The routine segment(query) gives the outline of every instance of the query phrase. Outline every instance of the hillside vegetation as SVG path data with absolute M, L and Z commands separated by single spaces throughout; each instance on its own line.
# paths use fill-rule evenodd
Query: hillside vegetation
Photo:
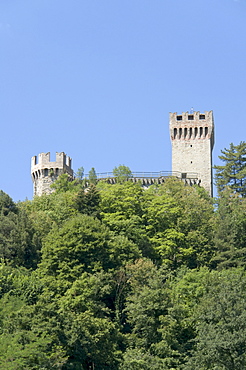
M 224 166 L 217 168 L 219 194 L 216 201 L 210 198 L 202 188 L 185 186 L 180 180 L 170 178 L 161 186 L 154 185 L 145 191 L 140 185 L 125 180 L 121 170 L 117 184 L 111 185 L 96 181 L 94 172 L 88 189 L 81 177 L 70 183 L 63 174 L 54 185 L 55 193 L 15 204 L 7 194 L 0 191 L 0 369 L 13 370 L 39 369 L 86 370 L 156 370 L 177 369 L 222 370 L 229 369 L 242 370 L 246 368 L 246 277 L 245 270 L 246 248 L 246 202 L 242 168 L 245 163 L 241 161 L 239 185 L 224 176 L 223 171 L 228 171 L 228 159 Z M 237 154 L 243 147 L 230 147 Z

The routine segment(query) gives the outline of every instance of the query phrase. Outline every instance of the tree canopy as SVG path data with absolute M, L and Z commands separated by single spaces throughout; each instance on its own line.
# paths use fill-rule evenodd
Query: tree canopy
M 234 192 L 238 193 L 245 198 L 246 194 L 246 143 L 243 141 L 236 145 L 231 143 L 229 149 L 220 150 L 222 154 L 219 157 L 222 162 L 224 162 L 224 165 L 217 165 L 213 167 L 216 169 L 215 178 L 217 187 L 219 192 L 223 191 L 227 186 Z
M 0 192 L 0 368 L 10 370 L 46 369 L 77 370 L 190 370 L 196 369 L 207 370 L 246 369 L 245 305 L 246 277 L 245 272 L 246 250 L 246 201 L 243 187 L 244 143 L 226 150 L 225 165 L 218 169 L 220 187 L 217 200 L 213 200 L 200 188 L 187 186 L 179 179 L 169 178 L 161 185 L 153 185 L 144 190 L 140 184 L 128 181 L 132 171 L 126 166 L 116 168 L 117 181 L 112 185 L 96 180 L 95 171 L 91 169 L 89 179 L 83 179 L 83 167 L 74 182 L 62 175 L 54 185 L 53 194 L 36 197 L 30 201 L 15 203 L 5 192 Z M 235 179 L 225 176 L 227 170 L 232 171 L 234 161 Z M 232 150 L 233 156 L 229 167 L 226 163 Z M 241 152 L 241 165 L 234 160 Z

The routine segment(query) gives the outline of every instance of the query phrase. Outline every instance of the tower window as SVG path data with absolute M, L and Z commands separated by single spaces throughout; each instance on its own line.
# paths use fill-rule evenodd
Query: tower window
M 208 134 L 208 127 L 205 127 L 205 138 Z
M 188 115 L 188 120 L 194 120 L 194 115 Z
M 203 129 L 204 128 L 200 127 L 200 133 L 199 137 L 201 138 L 203 134 Z
M 195 127 L 195 136 L 194 134 L 195 138 L 197 137 L 198 129 L 199 128 Z
M 174 135 L 173 133 L 174 139 L 176 139 L 177 133 L 177 128 L 174 128 Z
M 48 168 L 44 169 L 44 175 L 45 177 L 48 176 L 48 169 L 46 169 Z
M 187 128 L 185 128 L 184 131 L 184 138 L 188 137 L 187 136 Z
M 200 120 L 204 120 L 205 119 L 205 115 L 204 114 L 200 114 L 199 117 Z
M 189 134 L 189 138 L 193 137 L 192 136 L 192 128 L 190 128 L 189 132 L 190 130 Z
M 177 121 L 181 121 L 182 119 L 182 115 L 180 115 L 176 117 L 177 119 Z
M 179 140 L 182 136 L 182 128 L 179 128 Z

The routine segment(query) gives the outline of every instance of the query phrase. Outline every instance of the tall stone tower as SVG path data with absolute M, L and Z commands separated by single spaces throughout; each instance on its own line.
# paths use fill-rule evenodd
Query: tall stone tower
M 214 126 L 213 113 L 212 111 L 201 113 L 198 111 L 189 113 L 184 111 L 182 114 L 170 113 L 170 131 L 172 146 L 172 171 L 180 173 L 181 178 L 189 177 L 190 173 L 197 176 L 199 182 L 208 192 L 211 196 L 213 195 L 212 174 L 212 153 L 214 142 Z
M 33 184 L 33 192 L 34 196 L 38 195 L 39 196 L 43 194 L 49 194 L 53 191 L 50 186 L 60 175 L 66 173 L 73 180 L 73 171 L 71 167 L 72 160 L 63 152 L 56 152 L 56 162 L 50 162 L 50 152 L 47 153 L 41 153 L 37 156 L 33 156 L 31 160 L 31 173 Z

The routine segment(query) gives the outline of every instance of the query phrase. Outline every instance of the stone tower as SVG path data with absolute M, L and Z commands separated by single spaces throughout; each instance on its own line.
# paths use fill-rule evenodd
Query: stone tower
M 31 173 L 33 184 L 33 192 L 34 196 L 38 195 L 39 196 L 43 194 L 50 194 L 53 190 L 49 187 L 60 175 L 65 173 L 68 174 L 72 181 L 73 178 L 73 171 L 71 167 L 72 160 L 63 152 L 60 153 L 56 152 L 56 162 L 50 162 L 50 152 L 46 153 L 41 153 L 37 156 L 33 156 L 31 160 Z
M 178 172 L 183 179 L 187 177 L 196 175 L 199 184 L 205 188 L 212 197 L 213 195 L 212 172 L 212 153 L 214 142 L 214 126 L 213 113 L 212 111 L 201 113 L 198 111 L 189 113 L 184 111 L 182 114 L 170 113 L 170 133 L 172 145 L 172 172 Z

